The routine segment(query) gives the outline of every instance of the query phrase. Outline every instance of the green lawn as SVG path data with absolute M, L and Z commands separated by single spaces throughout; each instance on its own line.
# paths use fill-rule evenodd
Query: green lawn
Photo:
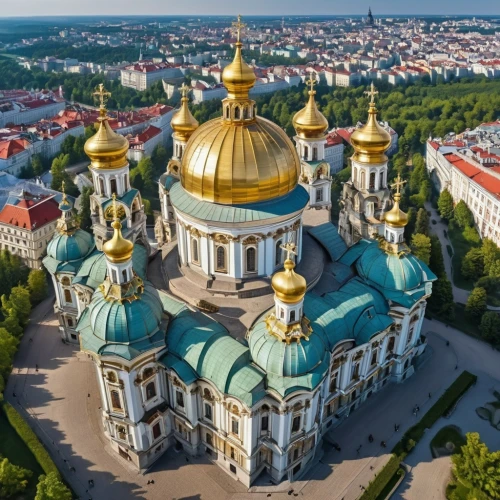
M 479 323 L 468 316 L 465 312 L 465 305 L 457 303 L 455 305 L 455 318 L 451 321 L 436 314 L 426 314 L 426 317 L 440 321 L 445 324 L 454 328 L 461 331 L 466 334 L 477 338 L 482 338 L 479 329 Z
M 447 443 L 452 442 L 455 446 L 454 454 L 460 452 L 461 446 L 466 445 L 466 440 L 464 436 L 453 426 L 447 426 L 439 430 L 430 443 L 431 451 L 433 454 L 433 448 L 445 448 Z
M 36 494 L 36 486 L 38 482 L 38 477 L 44 473 L 42 469 L 29 449 L 13 428 L 12 428 L 5 415 L 0 408 L 0 455 L 4 456 L 15 465 L 21 466 L 32 471 L 33 474 L 29 481 L 24 495 L 18 498 L 33 499 Z
M 462 275 L 461 268 L 462 262 L 465 256 L 470 249 L 480 245 L 469 242 L 465 239 L 460 228 L 449 226 L 448 229 L 448 236 L 453 248 L 453 255 L 452 259 L 453 269 L 453 281 L 456 287 L 468 290 L 472 290 L 474 283 L 472 280 L 467 279 Z
M 388 496 L 391 491 L 396 485 L 400 478 L 404 476 L 404 470 L 400 467 L 395 473 L 379 495 L 376 500 L 385 500 Z

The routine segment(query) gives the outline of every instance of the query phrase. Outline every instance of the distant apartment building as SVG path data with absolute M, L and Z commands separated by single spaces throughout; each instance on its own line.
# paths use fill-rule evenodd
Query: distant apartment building
M 39 269 L 48 244 L 55 232 L 57 220 L 60 216 L 61 212 L 58 206 L 58 202 L 54 194 L 33 194 L 24 190 L 18 192 L 12 192 L 0 212 L 0 248 L 20 257 L 27 266 L 33 269 Z
M 8 125 L 17 125 L 33 123 L 42 119 L 46 119 L 56 115 L 65 108 L 65 103 L 64 99 L 52 96 L 37 95 L 30 99 L 14 100 L 5 100 L 0 103 L 0 127 L 5 127 Z
M 337 173 L 344 168 L 344 163 L 343 159 L 345 146 L 342 138 L 336 131 L 332 131 L 328 133 L 326 138 L 325 151 L 325 161 L 329 162 L 330 168 L 330 173 L 333 174 Z
M 143 91 L 151 87 L 151 85 L 157 81 L 162 79 L 183 78 L 183 74 L 179 68 L 167 63 L 155 63 L 151 61 L 140 61 L 132 65 L 128 66 L 121 70 L 121 83 L 123 86 L 132 88 L 139 91 Z
M 146 156 L 151 156 L 155 147 L 162 143 L 162 130 L 154 126 L 150 125 L 142 132 L 133 137 L 129 137 L 129 142 L 130 146 L 126 157 L 130 160 L 139 161 Z

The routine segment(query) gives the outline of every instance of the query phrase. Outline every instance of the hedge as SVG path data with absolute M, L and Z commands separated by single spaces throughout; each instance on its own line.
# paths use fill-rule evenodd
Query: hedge
M 369 483 L 359 500 L 376 500 L 396 472 L 402 462 L 422 437 L 426 429 L 431 427 L 440 417 L 451 411 L 454 406 L 462 396 L 477 380 L 477 376 L 467 371 L 463 371 L 431 408 L 426 413 L 422 418 L 419 423 L 408 429 L 401 439 L 395 446 L 392 451 L 392 456 L 376 477 Z
M 5 401 L 1 406 L 10 424 L 31 451 L 45 473 L 48 474 L 52 472 L 56 473 L 58 478 L 61 479 L 59 471 L 52 459 L 36 435 L 17 410 Z

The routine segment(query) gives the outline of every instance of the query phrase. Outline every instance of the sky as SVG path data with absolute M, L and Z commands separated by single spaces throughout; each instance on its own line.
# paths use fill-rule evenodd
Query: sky
M 309 14 L 340 15 L 352 14 L 365 15 L 370 5 L 375 18 L 378 14 L 424 15 L 439 14 L 461 15 L 465 14 L 476 15 L 500 15 L 500 2 L 496 0 L 426 0 L 413 1 L 389 0 L 358 0 L 354 2 L 342 0 L 314 0 L 310 2 L 303 0 L 249 0 L 245 1 L 225 0 L 108 0 L 82 0 L 78 1 L 58 0 L 24 0 L 20 3 L 1 0 L 0 17 L 9 16 L 76 15 L 147 15 L 151 14 L 162 15 L 214 15 L 218 14 L 235 15 L 239 13 L 243 15 L 305 15 Z

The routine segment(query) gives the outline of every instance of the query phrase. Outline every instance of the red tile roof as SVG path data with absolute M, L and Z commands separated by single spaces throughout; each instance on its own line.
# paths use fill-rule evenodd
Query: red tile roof
M 342 144 L 343 140 L 343 138 L 336 132 L 332 132 L 327 135 L 326 140 L 327 142 L 325 147 L 327 148 L 333 146 Z
M 477 167 L 466 160 L 454 154 L 450 153 L 445 155 L 445 158 L 464 174 L 477 184 L 478 184 L 484 189 L 495 196 L 496 198 L 500 199 L 500 178 L 499 178 L 488 173 Z
M 31 144 L 25 139 L 14 139 L 10 140 L 0 141 L 0 159 L 7 159 L 14 155 L 18 154 L 24 151 Z
M 38 228 L 46 224 L 54 221 L 60 217 L 61 212 L 55 199 L 51 196 L 45 196 L 47 197 L 37 198 L 26 197 L 20 201 L 17 205 L 6 204 L 0 213 L 0 223 L 7 224 L 30 230 Z

